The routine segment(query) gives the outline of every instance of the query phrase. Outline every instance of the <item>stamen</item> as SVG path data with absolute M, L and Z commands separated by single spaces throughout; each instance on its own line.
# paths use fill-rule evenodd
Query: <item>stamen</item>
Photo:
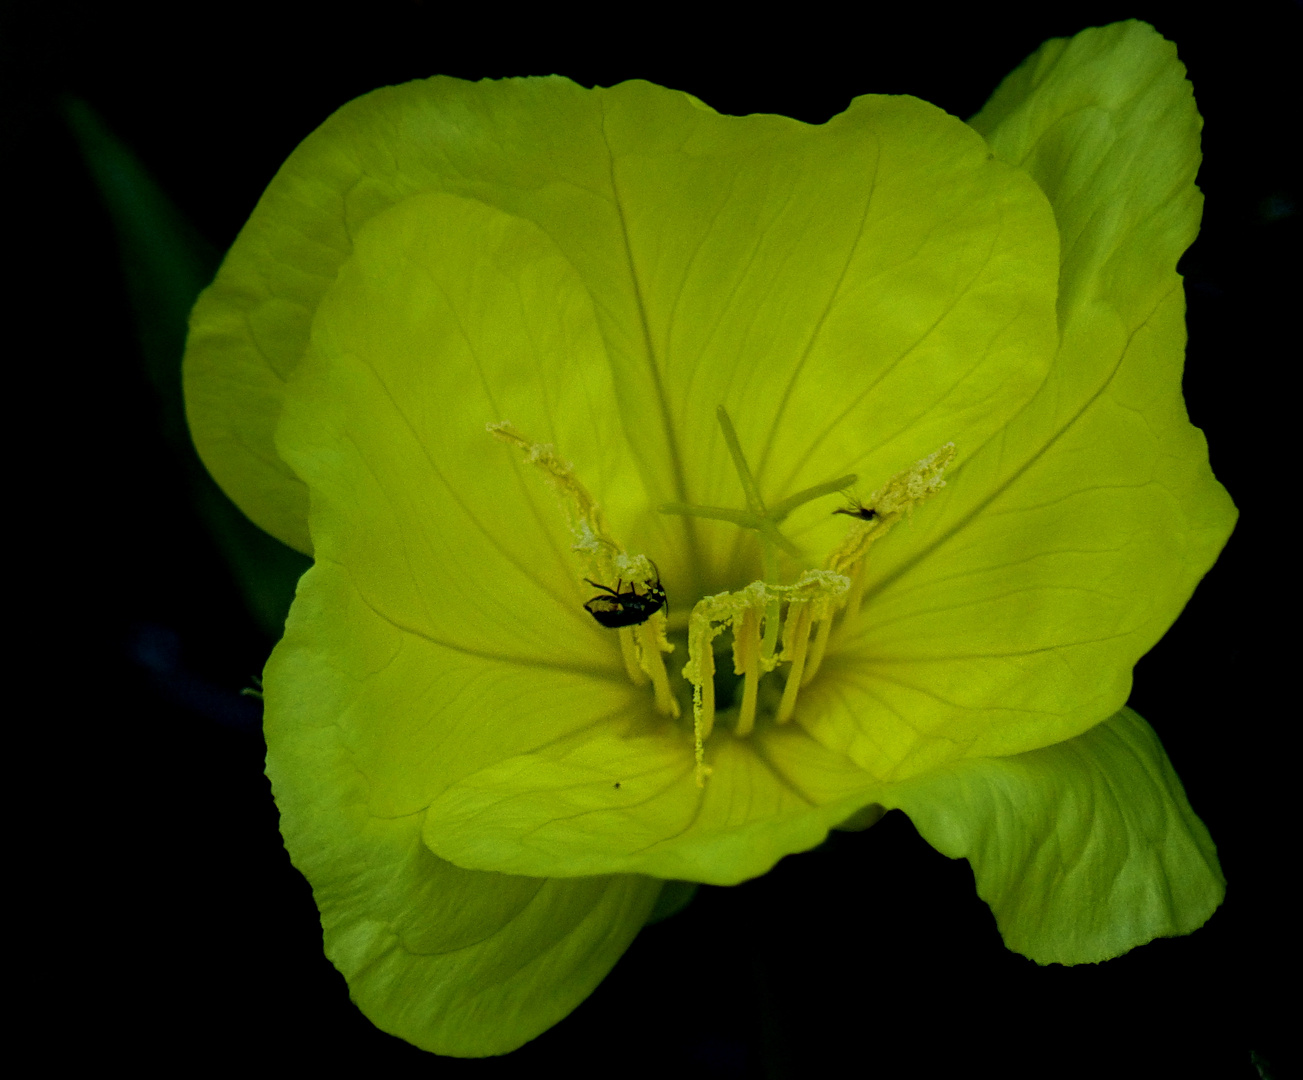
M 589 568 L 591 575 L 605 580 L 617 577 L 615 556 L 624 554 L 624 550 L 611 536 L 601 507 L 575 476 L 573 465 L 559 458 L 552 445 L 531 443 L 508 422 L 486 423 L 486 430 L 497 439 L 515 446 L 525 454 L 528 462 L 542 472 L 545 479 L 561 497 L 571 531 L 577 540 L 572 549 L 587 556 L 593 562 Z
M 573 465 L 558 457 L 552 445 L 532 443 L 506 421 L 485 425 L 490 435 L 523 451 L 529 464 L 540 470 L 548 483 L 559 496 L 575 541 L 571 548 L 587 562 L 585 578 L 646 586 L 659 581 L 659 573 L 646 555 L 630 555 L 611 535 L 601 507 L 574 474 Z M 626 672 L 635 686 L 653 685 L 657 710 L 664 715 L 678 718 L 679 707 L 670 689 L 662 653 L 674 651 L 666 636 L 667 615 L 663 606 L 635 625 L 617 627 L 622 659 Z
M 790 720 L 795 707 L 798 692 L 802 682 L 811 623 L 811 604 L 807 602 L 794 602 L 789 608 L 787 622 L 784 628 L 784 643 L 783 658 L 792 661 L 781 701 L 775 719 L 780 724 Z
M 819 671 L 827 646 L 833 624 L 832 611 L 819 621 L 818 629 L 813 647 L 806 662 L 806 669 L 802 681 L 802 685 L 808 685 Z M 851 594 L 854 590 L 854 579 L 852 579 Z
M 903 517 L 912 514 L 912 510 L 946 485 L 942 475 L 956 455 L 955 443 L 949 442 L 907 470 L 896 475 L 870 497 L 868 504 L 876 512 L 871 520 L 857 520 L 843 541 L 829 556 L 826 562 L 828 569 L 851 576 L 852 584 L 845 605 L 846 614 L 839 633 L 844 635 L 860 612 L 866 582 L 865 559 L 869 548 Z
M 712 733 L 715 715 L 714 677 L 715 669 L 713 641 L 725 628 L 735 594 L 724 593 L 704 598 L 698 602 L 689 618 L 688 639 L 688 660 L 682 671 L 683 677 L 693 684 L 694 741 L 696 766 L 695 773 L 697 787 L 703 787 L 705 778 L 711 770 L 704 762 L 704 741 Z
M 863 597 L 867 580 L 867 575 L 865 570 L 867 559 L 862 555 L 854 564 L 851 573 L 851 587 L 848 593 L 845 617 L 843 621 L 843 628 L 857 617 L 862 607 Z M 874 536 L 869 538 L 869 543 L 878 537 Z
M 736 733 L 744 737 L 755 727 L 756 689 L 760 676 L 787 658 L 795 662 L 784 697 L 789 718 L 799 689 L 806 642 L 813 619 L 829 617 L 834 607 L 841 603 L 851 582 L 845 576 L 826 570 L 807 570 L 794 585 L 784 586 L 755 581 L 739 592 L 717 594 L 700 600 L 689 617 L 688 660 L 682 675 L 694 685 L 694 730 L 697 755 L 697 776 L 699 787 L 710 770 L 704 764 L 704 741 L 713 729 L 715 716 L 713 639 L 729 625 L 734 629 L 734 671 L 744 675 L 744 687 Z M 768 659 L 764 656 L 759 633 L 759 615 L 786 602 L 790 606 L 788 633 L 783 656 Z
M 716 414 L 745 498 L 746 510 L 676 503 L 661 505 L 660 512 L 720 520 L 758 533 L 764 578 L 734 592 L 704 597 L 694 606 L 688 620 L 688 658 L 681 675 L 693 685 L 694 773 L 699 788 L 712 770 L 705 762 L 704 747 L 713 730 L 716 712 L 714 639 L 727 628 L 733 629 L 733 673 L 743 678 L 735 734 L 747 738 L 758 720 L 760 679 L 782 662 L 791 666 L 772 722 L 785 724 L 793 718 L 800 690 L 816 676 L 826 654 L 836 612 L 846 611 L 838 632 L 844 632 L 858 615 L 866 587 L 866 556 L 871 545 L 917 506 L 946 485 L 942 475 L 956 455 L 952 442 L 895 476 L 872 496 L 868 506 L 852 514 L 853 526 L 826 560 L 826 570 L 806 570 L 794 585 L 779 584 L 780 551 L 799 561 L 803 553 L 778 528 L 797 506 L 850 487 L 857 478 L 850 474 L 794 493 L 767 508 L 727 411 L 720 405 Z M 653 686 L 656 708 L 661 714 L 677 718 L 680 712 L 663 659 L 674 648 L 667 639 L 666 597 L 656 568 L 645 555 L 630 555 L 611 535 L 601 508 L 550 445 L 534 444 L 505 422 L 486 426 L 493 436 L 518 448 L 559 495 L 575 540 L 572 549 L 587 561 L 591 583 L 607 594 L 583 605 L 604 625 L 618 630 L 623 665 L 635 686 Z
M 875 511 L 875 517 L 868 521 L 857 521 L 844 540 L 830 555 L 827 561 L 829 568 L 845 573 L 864 555 L 869 546 L 901 518 L 946 485 L 942 475 L 956 455 L 955 444 L 951 441 L 908 469 L 892 477 L 887 484 L 873 493 L 868 503 Z
M 634 627 L 620 627 L 618 631 L 622 657 L 626 671 L 634 685 L 639 687 L 647 685 L 650 677 L 643 670 L 639 660 L 638 646 L 635 641 Z
M 776 596 L 771 596 L 764 612 L 764 634 L 760 650 L 761 659 L 766 671 L 771 670 L 777 662 L 775 655 L 781 621 L 781 600 Z M 765 578 L 766 582 L 774 582 L 777 577 L 777 572 L 767 565 Z
M 834 612 L 844 605 L 850 584 L 844 576 L 826 571 L 807 571 L 793 588 L 801 593 L 789 607 L 787 624 L 784 628 L 784 649 L 780 660 L 790 660 L 791 666 L 775 721 L 784 724 L 793 714 L 799 689 L 809 681 L 821 662 Z M 810 631 L 815 622 L 820 624 L 810 674 L 804 675 Z
M 632 628 L 636 636 L 640 672 L 650 679 L 653 685 L 657 710 L 662 714 L 677 719 L 680 714 L 679 704 L 671 692 L 662 653 L 672 652 L 674 647 L 666 638 L 666 619 L 658 611 L 655 616 Z
M 760 607 L 752 605 L 745 610 L 740 627 L 734 624 L 734 672 L 743 676 L 743 692 L 736 732 L 740 737 L 749 735 L 754 726 L 760 671 Z

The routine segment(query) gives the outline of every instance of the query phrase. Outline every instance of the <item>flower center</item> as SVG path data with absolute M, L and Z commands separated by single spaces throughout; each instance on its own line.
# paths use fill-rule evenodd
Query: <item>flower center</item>
M 716 639 L 728 628 L 733 634 L 733 674 L 741 678 L 742 690 L 734 733 L 744 738 L 755 729 L 763 677 L 783 664 L 789 665 L 780 699 L 772 708 L 772 721 L 782 725 L 793 718 L 800 689 L 816 677 L 838 616 L 844 628 L 859 615 L 864 592 L 866 556 L 870 546 L 916 506 L 946 485 L 941 476 L 956 454 L 952 442 L 895 476 L 856 509 L 832 511 L 853 518 L 846 536 L 828 555 L 823 569 L 807 569 L 791 584 L 779 581 L 779 552 L 798 558 L 803 554 L 778 528 L 792 511 L 811 500 L 844 491 L 858 480 L 853 473 L 803 490 L 769 507 L 765 504 L 727 412 L 720 405 L 717 417 L 746 498 L 746 510 L 675 503 L 662 505 L 659 512 L 725 521 L 757 533 L 762 550 L 764 578 L 739 589 L 698 599 L 687 621 L 688 658 L 681 675 L 691 684 L 697 785 L 702 787 L 711 770 L 704 762 L 704 747 L 716 720 Z M 572 548 L 585 568 L 584 580 L 600 592 L 584 606 L 601 625 L 617 631 L 626 671 L 636 686 L 652 685 L 657 711 L 673 719 L 681 715 L 662 656 L 674 650 L 666 635 L 668 603 L 656 566 L 645 554 L 630 555 L 611 535 L 601 508 L 550 445 L 532 443 L 506 422 L 488 425 L 489 433 L 521 450 L 560 497 L 575 541 Z

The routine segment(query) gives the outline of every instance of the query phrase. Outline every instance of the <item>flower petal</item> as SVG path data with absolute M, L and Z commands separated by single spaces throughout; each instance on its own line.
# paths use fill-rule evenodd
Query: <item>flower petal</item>
M 219 483 L 257 523 L 302 550 L 309 550 L 306 490 L 275 452 L 273 435 L 287 380 L 304 356 L 314 315 L 369 220 L 415 195 L 444 191 L 536 223 L 569 260 L 589 291 L 617 389 L 614 401 L 650 501 L 736 502 L 735 481 L 713 420 L 716 405 L 728 404 L 774 500 L 861 462 L 869 472 L 889 472 L 962 428 L 975 446 L 1037 388 L 1052 354 L 1055 239 L 1052 219 L 1036 186 L 997 160 L 959 121 L 914 98 L 865 97 L 819 128 L 777 116 L 721 117 L 689 96 L 638 82 L 590 92 L 558 78 L 476 83 L 438 78 L 375 92 L 343 108 L 299 147 L 279 172 L 194 312 L 185 368 L 188 411 L 196 446 Z M 722 572 L 709 534 L 697 561 Z M 691 542 L 694 530 L 679 521 L 676 534 Z
M 376 1025 L 429 1051 L 460 1056 L 499 1055 L 522 1045 L 567 1015 L 605 976 L 651 914 L 663 883 L 646 877 L 621 876 L 566 880 L 518 877 L 462 870 L 434 856 L 421 841 L 423 813 L 380 817 L 371 808 L 371 785 L 349 743 L 349 729 L 338 720 L 350 714 L 364 685 L 356 671 L 343 672 L 322 662 L 323 652 L 311 644 L 334 598 L 314 582 L 312 570 L 301 589 L 286 634 L 267 667 L 266 718 L 268 773 L 281 814 L 281 828 L 294 865 L 308 878 L 321 913 L 327 955 L 348 980 L 353 999 Z
M 365 683 L 342 726 L 376 816 L 393 817 L 437 806 L 425 828 L 432 849 L 470 868 L 572 875 L 634 871 L 729 882 L 760 874 L 786 853 L 811 846 L 867 798 L 868 776 L 798 734 L 776 741 L 794 756 L 789 778 L 750 750 L 719 749 L 737 776 L 716 776 L 705 796 L 690 779 L 691 733 L 653 714 L 651 696 L 625 679 L 616 637 L 590 619 L 562 508 L 541 477 L 484 432 L 486 423 L 507 418 L 533 438 L 554 442 L 606 510 L 615 536 L 655 557 L 676 607 L 715 562 L 724 563 L 737 531 L 695 546 L 680 520 L 653 513 L 684 476 L 722 500 L 740 497 L 714 417 L 717 396 L 749 395 L 753 434 L 789 405 L 791 418 L 821 405 L 829 424 L 775 441 L 801 458 L 876 453 L 951 422 L 987 431 L 1036 388 L 1050 344 L 1053 236 L 1044 200 L 955 120 L 915 100 L 865 99 L 829 130 L 765 116 L 750 125 L 703 110 L 681 95 L 638 84 L 607 100 L 604 138 L 620 147 L 615 198 L 635 256 L 622 246 L 608 267 L 594 244 L 620 238 L 584 222 L 547 219 L 550 196 L 512 197 L 551 226 L 476 198 L 433 191 L 411 193 L 350 231 L 351 255 L 317 303 L 308 351 L 288 381 L 276 447 L 311 491 L 311 536 L 318 563 L 304 587 L 333 597 L 310 644 Z M 544 761 L 563 750 L 600 775 L 670 776 L 639 803 L 606 790 L 575 819 L 569 772 L 540 786 Z M 900 426 L 866 441 L 859 411 L 829 412 L 826 385 L 840 365 L 842 386 L 863 389 L 857 410 L 898 409 Z M 614 314 L 631 294 L 648 314 L 649 355 Z M 531 849 L 493 814 L 546 824 L 547 840 Z M 674 423 L 664 423 L 662 391 L 673 389 Z M 934 177 L 936 198 L 916 197 L 923 175 Z M 784 333 L 794 355 L 764 352 Z M 545 80 L 531 94 L 572 92 Z M 875 344 L 863 319 L 886 326 Z M 835 240 L 842 254 L 831 264 L 823 247 Z M 503 797 L 509 782 L 530 808 Z M 808 386 L 795 376 L 822 371 Z
M 664 738 L 587 738 L 558 742 L 489 766 L 449 787 L 429 806 L 424 837 L 434 852 L 462 866 L 489 867 L 511 873 L 589 874 L 634 872 L 728 886 L 765 873 L 783 856 L 818 846 L 830 830 L 875 799 L 880 787 L 843 757 L 827 752 L 798 728 L 790 726 L 742 740 L 723 729 L 713 736 L 706 757 L 714 772 L 703 788 L 697 788 L 691 744 Z
M 950 858 L 967 858 L 972 865 L 979 895 L 990 905 L 1008 947 L 1041 963 L 1077 964 L 1107 960 L 1158 937 L 1190 933 L 1205 923 L 1224 898 L 1225 883 L 1208 830 L 1193 811 L 1157 736 L 1140 716 L 1125 708 L 1108 721 L 1067 742 L 1013 757 L 963 761 L 891 788 L 882 805 L 904 810 L 927 841 Z
M 1197 232 L 1201 198 L 1193 183 L 1198 161 L 1199 116 L 1173 47 L 1144 25 L 1130 22 L 1050 43 L 1008 80 L 976 122 L 1002 156 L 1025 165 L 1050 197 L 1064 238 L 1059 310 L 1062 344 L 1050 375 L 1033 401 L 993 440 L 948 473 L 948 488 L 919 514 L 912 529 L 897 529 L 871 552 L 865 610 L 854 637 L 840 644 L 799 715 L 819 739 L 882 778 L 912 777 L 955 757 L 1013 754 L 1073 737 L 1118 710 L 1129 693 L 1132 666 L 1168 629 L 1225 543 L 1235 521 L 1235 508 L 1209 468 L 1205 437 L 1189 423 L 1180 389 L 1185 335 L 1183 293 L 1175 262 Z
M 516 449 L 491 438 L 485 426 L 504 419 L 590 465 L 584 479 L 597 498 L 622 511 L 638 494 L 637 472 L 626 452 L 612 382 L 588 295 L 567 261 L 537 226 L 483 204 L 437 193 L 412 197 L 368 222 L 354 239 L 355 251 L 318 310 L 308 357 L 288 387 L 278 449 L 312 490 L 312 540 L 318 558 L 344 566 L 366 603 L 406 631 L 469 653 L 510 658 L 517 664 L 565 663 L 592 671 L 619 667 L 618 649 L 581 606 L 594 589 L 581 581 L 586 566 L 573 554 L 564 503 Z

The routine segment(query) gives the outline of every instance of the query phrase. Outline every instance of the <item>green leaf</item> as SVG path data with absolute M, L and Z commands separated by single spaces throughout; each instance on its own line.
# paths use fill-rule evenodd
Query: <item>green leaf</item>
M 219 260 L 216 252 L 182 215 L 138 160 L 85 102 L 71 97 L 63 102 L 64 113 L 106 206 L 120 245 L 123 271 L 139 335 L 145 368 L 158 400 L 162 435 L 184 473 L 192 502 L 233 572 L 248 609 L 271 638 L 281 635 L 297 579 L 308 566 L 303 557 L 252 526 L 217 487 L 196 456 L 187 427 L 181 380 L 181 359 L 185 345 L 187 317 L 202 288 L 211 280 Z
M 1173 47 L 1143 23 L 1124 23 L 1048 44 L 1013 75 L 974 122 L 1002 157 L 1027 169 L 1050 198 L 1063 239 L 1059 318 L 1061 342 L 1051 373 L 1033 400 L 993 438 L 947 474 L 948 488 L 908 530 L 898 529 L 872 550 L 865 610 L 856 638 L 828 662 L 845 678 L 810 687 L 807 729 L 884 780 L 916 775 L 956 756 L 1010 755 L 1070 738 L 1115 712 L 1128 699 L 1133 665 L 1167 630 L 1225 544 L 1237 513 L 1210 469 L 1204 435 L 1189 423 L 1180 389 L 1185 341 L 1183 290 L 1175 263 L 1198 229 L 1200 197 L 1193 183 L 1199 159 L 1199 116 Z
M 663 887 L 654 908 L 648 917 L 647 925 L 652 925 L 670 918 L 687 908 L 699 890 L 699 883 L 673 880 L 663 882 Z
M 188 444 L 179 377 L 179 361 L 184 348 L 188 315 L 202 289 L 211 281 L 219 262 L 219 253 L 187 221 L 140 162 L 83 100 L 69 97 L 62 101 L 63 112 L 106 207 L 118 241 L 123 271 L 149 377 L 164 406 L 165 434 L 174 447 Z
M 892 788 L 883 805 L 904 810 L 927 841 L 949 858 L 967 858 L 972 865 L 979 895 L 989 904 L 1008 947 L 1040 963 L 1076 964 L 1106 960 L 1157 937 L 1187 934 L 1204 924 L 1224 898 L 1225 883 L 1208 830 L 1194 813 L 1157 736 L 1141 717 L 1125 707 L 1114 718 L 1067 742 L 1013 757 L 963 761 Z
M 371 813 L 372 786 L 335 718 L 355 709 L 363 684 L 356 674 L 325 666 L 319 651 L 293 645 L 298 630 L 323 623 L 321 606 L 334 599 L 313 586 L 311 570 L 290 618 L 287 643 L 278 647 L 266 670 L 268 773 L 281 814 L 281 829 L 294 863 L 311 882 L 321 914 L 327 955 L 348 980 L 353 1000 L 378 1027 L 435 1053 L 462 1056 L 501 1054 L 517 1048 L 563 1018 L 597 986 L 651 915 L 663 883 L 646 877 L 615 876 L 565 880 L 522 877 L 462 870 L 433 855 L 420 840 L 424 813 L 390 817 Z M 291 708 L 284 698 L 306 692 L 328 699 L 329 709 Z

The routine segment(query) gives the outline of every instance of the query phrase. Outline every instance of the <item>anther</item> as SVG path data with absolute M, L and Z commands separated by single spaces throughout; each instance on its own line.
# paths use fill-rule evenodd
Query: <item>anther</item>
M 784 642 L 783 659 L 790 660 L 791 664 L 783 694 L 775 719 L 779 723 L 784 723 L 791 719 L 795 706 L 804 670 L 811 624 L 811 604 L 799 601 L 790 605 L 787 619 L 784 629 Z
M 895 476 L 873 494 L 865 505 L 872 508 L 872 514 L 852 513 L 858 519 L 843 541 L 828 557 L 826 565 L 829 569 L 851 576 L 851 585 L 845 606 L 846 614 L 840 631 L 844 634 L 859 613 L 866 584 L 865 557 L 870 546 L 884 535 L 902 518 L 912 513 L 915 507 L 925 501 L 946 485 L 942 475 L 956 455 L 955 445 L 952 441 Z
M 845 576 L 826 570 L 807 570 L 794 585 L 784 586 L 758 581 L 737 592 L 717 594 L 700 600 L 689 617 L 688 662 L 681 673 L 694 687 L 694 729 L 697 758 L 697 781 L 701 785 L 708 770 L 704 764 L 704 742 L 714 728 L 715 715 L 713 639 L 727 627 L 734 629 L 734 672 L 744 676 L 743 695 L 736 731 L 739 736 L 750 735 L 756 720 L 756 689 L 760 676 L 785 660 L 793 664 L 776 719 L 781 722 L 791 717 L 799 691 L 808 637 L 813 619 L 830 617 L 833 608 L 841 603 L 851 583 Z M 759 630 L 760 618 L 785 604 L 789 605 L 782 656 L 766 659 Z
M 854 518 L 851 529 L 819 570 L 806 570 L 793 585 L 779 583 L 779 552 L 800 560 L 801 552 L 778 528 L 792 510 L 807 502 L 848 488 L 857 478 L 851 474 L 808 488 L 767 507 L 727 412 L 720 405 L 716 416 L 744 493 L 746 509 L 676 504 L 661 505 L 660 512 L 724 521 L 758 534 L 764 577 L 740 590 L 703 597 L 693 608 L 688 619 L 688 658 L 681 675 L 692 684 L 695 780 L 701 787 L 712 770 L 705 762 L 705 743 L 712 733 L 716 719 L 714 638 L 731 628 L 734 674 L 743 679 L 735 730 L 737 737 L 751 736 L 758 721 L 760 680 L 782 662 L 789 665 L 781 698 L 770 720 L 784 724 L 795 716 L 800 689 L 816 676 L 826 654 L 836 613 L 843 612 L 842 633 L 859 613 L 866 586 L 866 557 L 869 547 L 918 505 L 946 486 L 942 475 L 956 455 L 952 442 L 895 476 L 866 502 L 832 512 Z M 585 580 L 600 592 L 584 605 L 596 621 L 618 633 L 624 667 L 636 686 L 652 685 L 657 711 L 669 717 L 680 715 L 662 656 L 674 650 L 667 637 L 667 600 L 656 568 L 645 555 L 631 555 L 611 536 L 601 508 L 550 445 L 531 443 L 506 422 L 486 425 L 493 436 L 518 448 L 558 494 L 575 540 L 572 550 L 586 562 Z
M 575 475 L 573 466 L 559 457 L 551 445 L 532 443 L 508 422 L 486 424 L 488 433 L 522 451 L 528 463 L 538 469 L 559 498 L 575 541 L 571 549 L 586 562 L 584 579 L 602 592 L 583 606 L 604 626 L 617 630 L 624 667 L 635 686 L 653 685 L 657 711 L 677 718 L 679 707 L 671 692 L 662 654 L 674 650 L 666 637 L 665 595 L 657 569 L 645 555 L 631 555 L 612 537 L 600 506 Z M 616 587 L 600 584 L 615 579 Z

